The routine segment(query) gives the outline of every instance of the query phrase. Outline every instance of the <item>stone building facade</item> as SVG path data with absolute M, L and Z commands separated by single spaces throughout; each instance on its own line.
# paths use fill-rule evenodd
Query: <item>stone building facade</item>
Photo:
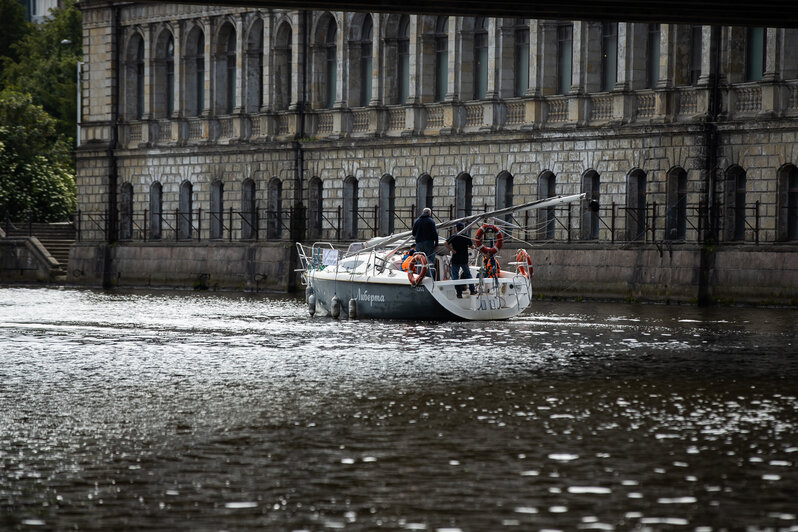
M 689 254 L 678 299 L 692 299 L 716 274 L 699 252 L 711 241 L 715 250 L 774 252 L 774 261 L 787 269 L 787 287 L 772 298 L 789 301 L 798 296 L 798 258 L 793 247 L 798 237 L 798 30 L 404 15 L 378 13 L 302 12 L 154 3 L 117 4 L 90 0 L 83 1 L 85 61 L 82 82 L 81 143 L 78 153 L 78 201 L 82 251 L 76 251 L 75 262 L 85 261 L 102 241 L 137 249 L 175 258 L 176 249 L 280 246 L 291 240 L 355 240 L 404 230 L 425 205 L 443 219 L 562 194 L 585 192 L 595 202 L 554 209 L 512 221 L 517 242 L 591 256 L 590 250 L 602 249 L 602 262 L 631 250 L 663 256 L 663 249 Z

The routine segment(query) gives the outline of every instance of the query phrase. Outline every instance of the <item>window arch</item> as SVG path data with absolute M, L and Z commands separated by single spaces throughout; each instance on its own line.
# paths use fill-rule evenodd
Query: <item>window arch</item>
M 572 85 L 573 39 L 573 24 L 562 24 L 557 26 L 557 86 L 558 94 L 569 94 Z
M 279 239 L 282 235 L 282 182 L 278 177 L 274 177 L 269 181 L 268 188 L 268 202 L 267 225 L 267 238 L 272 239 Z
M 727 170 L 725 184 L 726 238 L 730 241 L 743 241 L 745 238 L 746 222 L 746 172 L 739 165 L 734 165 Z
M 538 210 L 539 238 L 549 240 L 553 239 L 555 235 L 556 214 L 554 206 Z M 554 173 L 547 170 L 540 175 L 538 181 L 538 199 L 540 200 L 552 197 L 556 194 L 556 177 Z
M 224 226 L 224 205 L 223 201 L 224 187 L 223 181 L 216 180 L 211 183 L 210 206 L 210 239 L 219 239 L 223 238 Z
M 193 234 L 193 187 L 190 181 L 183 181 L 180 186 L 179 196 L 178 225 L 178 235 L 179 239 L 186 240 L 191 239 Z
M 292 30 L 290 25 L 287 21 L 283 21 L 280 25 L 276 33 L 275 46 L 273 51 L 274 57 L 275 92 L 274 105 L 276 110 L 285 110 L 289 108 L 291 101 L 291 94 L 292 72 L 291 66 L 292 58 Z
M 359 106 L 367 106 L 372 98 L 372 58 L 373 46 L 372 42 L 373 36 L 373 24 L 371 15 L 367 14 L 364 18 L 362 25 L 360 34 L 359 53 L 360 88 L 359 93 Z
M 236 34 L 234 26 L 227 21 L 221 27 L 218 34 L 218 40 L 214 56 L 215 78 L 215 111 L 219 114 L 231 114 L 236 106 Z
M 617 81 L 618 38 L 618 23 L 614 22 L 608 23 L 606 22 L 602 24 L 601 75 L 601 92 L 608 92 L 613 90 Z
M 204 102 L 205 94 L 205 43 L 204 34 L 201 28 L 195 26 L 190 30 L 186 40 L 186 48 L 184 57 L 185 83 L 184 105 L 188 116 L 200 116 L 206 107 Z
M 175 90 L 174 79 L 174 39 L 169 29 L 164 29 L 160 34 L 156 42 L 154 63 L 153 67 L 154 75 L 153 106 L 153 117 L 158 118 L 170 117 L 174 112 L 174 94 Z
M 358 180 L 353 176 L 348 176 L 345 180 L 343 186 L 343 206 L 344 210 L 343 217 L 343 233 L 342 237 L 349 240 L 353 240 L 357 239 L 358 231 Z
M 263 19 L 257 18 L 250 27 L 247 41 L 245 57 L 246 103 L 246 110 L 251 113 L 259 112 L 263 102 L 263 31 Z
M 472 181 L 472 177 L 467 173 L 462 173 L 457 176 L 455 183 L 455 200 L 456 218 L 462 218 L 471 215 L 473 210 Z
M 431 176 L 427 174 L 423 174 L 417 179 L 416 202 L 416 214 L 418 214 L 425 208 L 433 208 L 433 180 Z
M 397 81 L 398 93 L 398 99 L 397 103 L 402 104 L 407 102 L 409 95 L 410 62 L 409 43 L 410 18 L 406 15 L 402 15 L 400 21 L 397 41 L 398 55 Z
M 600 175 L 594 170 L 589 170 L 582 175 L 582 192 L 586 194 L 585 200 L 582 204 L 581 233 L 581 239 L 586 240 L 597 240 L 599 237 L 599 231 L 600 227 L 599 222 L 600 192 Z
M 323 183 L 320 178 L 315 176 L 310 179 L 308 186 L 308 207 L 309 235 L 311 239 L 322 238 L 323 204 Z
M 162 186 L 160 182 L 156 181 L 150 185 L 150 189 L 149 206 L 150 212 L 149 216 L 150 220 L 150 238 L 154 240 L 160 240 L 162 237 L 163 215 L 162 196 Z
M 120 213 L 119 236 L 120 240 L 130 240 L 133 235 L 133 188 L 131 183 L 126 182 L 122 184 L 120 194 Z
M 395 230 L 395 180 L 391 175 L 387 174 L 380 179 L 379 192 L 380 234 L 385 235 L 392 234 Z
M 474 24 L 473 47 L 473 71 L 474 75 L 473 86 L 473 99 L 481 99 L 485 98 L 487 92 L 488 70 L 488 41 L 487 22 L 484 17 L 476 17 Z
M 666 193 L 666 231 L 665 238 L 668 240 L 683 240 L 686 238 L 687 216 L 687 173 L 683 168 L 677 167 L 670 170 L 667 176 Z
M 525 95 L 529 87 L 530 45 L 530 40 L 529 21 L 526 19 L 516 19 L 514 27 L 514 92 L 514 96 L 520 97 Z
M 626 213 L 627 235 L 627 240 L 640 240 L 645 238 L 646 228 L 647 177 L 645 172 L 640 169 L 634 169 L 627 177 L 627 196 Z
M 435 50 L 435 85 L 434 100 L 440 102 L 445 100 L 448 89 L 448 78 L 449 74 L 448 59 L 448 31 L 449 17 L 439 16 L 436 22 L 436 27 L 434 36 Z
M 317 45 L 315 52 L 314 70 L 317 74 L 315 78 L 318 84 L 316 90 L 316 99 L 323 108 L 332 108 L 335 104 L 337 92 L 337 69 L 338 65 L 337 32 L 337 23 L 334 17 L 329 13 L 325 13 L 319 20 L 316 33 Z
M 248 178 L 242 182 L 241 193 L 241 238 L 245 240 L 253 239 L 257 238 L 257 212 L 256 185 L 254 179 Z
M 127 120 L 138 120 L 143 117 L 145 104 L 144 85 L 145 80 L 144 63 L 145 58 L 144 41 L 141 35 L 137 32 L 132 35 L 127 44 L 125 56 L 125 104 L 124 115 Z
M 495 200 L 496 210 L 513 206 L 513 184 L 514 178 L 509 172 L 503 171 L 497 176 L 496 181 Z M 508 222 L 512 222 L 512 213 L 511 213 L 504 216 L 504 220 Z

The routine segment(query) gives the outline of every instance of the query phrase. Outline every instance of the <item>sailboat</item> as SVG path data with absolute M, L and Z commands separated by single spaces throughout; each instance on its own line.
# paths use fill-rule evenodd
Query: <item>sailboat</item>
M 532 263 L 527 250 L 519 248 L 513 261 L 506 264 L 504 269 L 497 267 L 496 256 L 503 244 L 506 228 L 512 226 L 503 220 L 509 215 L 532 210 L 543 209 L 584 200 L 585 194 L 556 196 L 519 205 L 458 218 L 437 224 L 439 232 L 463 223 L 464 227 L 459 233 L 467 233 L 477 226 L 474 242 L 478 252 L 469 265 L 472 279 L 449 279 L 449 255 L 437 254 L 434 263 L 429 263 L 424 253 L 407 254 L 414 239 L 410 231 L 350 244 L 346 250 L 337 249 L 331 242 L 317 242 L 309 246 L 297 242 L 302 281 L 306 288 L 306 301 L 310 315 L 323 315 L 338 318 L 417 320 L 505 320 L 521 314 L 532 302 Z M 477 292 L 471 296 L 468 285 L 473 285 Z M 458 292 L 463 292 L 464 297 L 458 297 Z

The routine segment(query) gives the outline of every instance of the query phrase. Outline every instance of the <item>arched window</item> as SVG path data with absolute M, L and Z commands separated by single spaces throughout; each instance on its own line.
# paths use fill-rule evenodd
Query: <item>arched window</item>
M 434 99 L 439 102 L 444 101 L 448 90 L 448 77 L 449 73 L 448 60 L 448 17 L 441 16 L 437 18 L 436 29 L 434 37 L 435 47 L 435 90 Z
M 161 183 L 156 181 L 150 185 L 150 191 L 149 204 L 150 212 L 149 217 L 150 227 L 149 234 L 151 239 L 156 240 L 160 240 L 162 237 L 163 217 L 162 196 L 162 187 Z
M 291 46 L 292 34 L 291 27 L 287 22 L 283 22 L 279 27 L 276 35 L 274 52 L 275 98 L 274 104 L 276 110 L 285 110 L 289 108 L 291 101 L 291 81 L 292 74 L 291 65 L 292 59 Z
M 371 15 L 365 15 L 361 31 L 360 54 L 360 106 L 367 106 L 371 100 L 372 94 L 372 41 L 373 25 Z
M 646 228 L 646 208 L 647 198 L 646 193 L 647 180 L 646 173 L 639 169 L 635 169 L 627 176 L 627 203 L 626 208 L 627 240 L 639 240 L 645 238 Z
M 515 78 L 514 82 L 514 96 L 520 97 L 525 95 L 529 87 L 529 66 L 530 62 L 529 51 L 529 23 L 527 19 L 517 19 L 514 28 L 514 74 Z
M 599 217 L 600 195 L 600 175 L 594 170 L 589 170 L 582 176 L 582 192 L 586 194 L 586 199 L 582 204 L 581 233 L 581 239 L 586 240 L 597 240 L 599 237 Z
M 486 19 L 482 17 L 477 17 L 475 21 L 473 42 L 474 80 L 474 88 L 473 99 L 481 99 L 486 97 L 488 76 L 488 36 Z
M 734 165 L 727 170 L 727 175 L 725 183 L 726 223 L 726 236 L 728 241 L 741 241 L 745 240 L 746 222 L 746 173 L 740 166 Z
M 766 65 L 766 29 L 762 27 L 749 27 L 747 30 L 746 53 L 746 81 L 761 81 L 763 76 Z
M 472 215 L 472 203 L 473 199 L 472 194 L 472 177 L 466 173 L 462 173 L 457 176 L 455 183 L 455 201 L 456 217 L 461 218 Z
M 248 240 L 257 238 L 257 214 L 256 191 L 256 186 L 253 179 L 247 178 L 242 182 L 241 205 L 241 239 Z
M 280 239 L 282 235 L 282 182 L 279 178 L 275 177 L 269 181 L 268 188 L 268 199 L 267 228 L 267 238 L 272 239 Z
M 155 55 L 153 67 L 154 79 L 153 102 L 153 117 L 160 118 L 170 117 L 174 111 L 174 40 L 169 30 L 163 30 L 158 38 L 155 50 Z
M 249 29 L 249 33 L 247 41 L 245 73 L 246 85 L 246 108 L 249 113 L 255 113 L 259 111 L 262 105 L 263 97 L 263 21 L 258 17 Z
M 214 60 L 215 64 L 216 82 L 215 88 L 216 92 L 216 112 L 220 114 L 228 114 L 232 113 L 236 105 L 236 34 L 233 26 L 230 22 L 223 24 L 219 32 L 219 39 L 216 49 Z
M 406 15 L 402 15 L 399 25 L 397 44 L 398 54 L 397 82 L 398 94 L 398 99 L 397 103 L 402 104 L 406 103 L 409 96 L 410 63 L 409 44 L 410 17 Z
M 358 230 L 358 180 L 353 176 L 349 176 L 344 180 L 343 193 L 343 233 L 342 238 L 350 240 L 357 240 Z
M 191 239 L 193 234 L 193 189 L 192 185 L 189 181 L 185 181 L 181 184 L 179 193 L 178 228 L 178 237 L 183 240 Z
M 431 176 L 427 174 L 423 174 L 417 181 L 416 206 L 416 214 L 419 214 L 425 208 L 433 208 L 433 181 Z
M 617 60 L 618 38 L 618 22 L 602 23 L 601 82 L 601 92 L 608 92 L 613 90 L 617 81 Z
M 216 180 L 211 184 L 210 207 L 210 239 L 221 239 L 224 235 L 224 206 L 223 201 L 224 185 L 220 180 Z
M 687 215 L 687 172 L 682 168 L 678 167 L 673 169 L 668 173 L 667 180 L 666 201 L 667 199 L 666 218 L 666 231 L 665 238 L 668 240 L 684 240 L 686 237 Z
M 185 73 L 185 102 L 186 112 L 188 116 L 199 116 L 204 112 L 205 76 L 205 56 L 204 51 L 205 43 L 203 31 L 198 27 L 194 27 L 190 31 L 186 40 L 186 48 L 184 57 Z
M 337 26 L 335 20 L 330 17 L 325 40 L 326 60 L 325 74 L 326 88 L 326 96 L 325 107 L 330 108 L 334 106 L 336 98 L 337 88 Z
M 646 62 L 647 88 L 655 88 L 659 80 L 660 50 L 660 24 L 648 24 L 646 56 Z
M 380 233 L 383 235 L 388 235 L 393 233 L 395 229 L 394 218 L 395 220 L 395 179 L 391 176 L 387 174 L 380 179 L 379 196 Z
M 120 240 L 131 240 L 133 233 L 133 185 L 127 182 L 122 184 L 120 198 L 120 215 L 119 236 Z
M 503 171 L 498 176 L 496 180 L 495 200 L 496 210 L 513 206 L 513 177 L 509 172 Z M 512 222 L 512 213 L 511 213 L 504 216 L 504 220 L 508 222 Z
M 562 24 L 557 27 L 557 37 L 558 41 L 557 52 L 557 80 L 558 94 L 567 94 L 571 91 L 572 81 L 573 40 L 573 24 Z
M 547 240 L 551 240 L 555 237 L 556 219 L 555 207 L 549 207 L 547 208 L 538 210 L 539 238 Z M 547 170 L 542 173 L 538 180 L 538 199 L 540 200 L 555 196 L 556 192 L 556 177 L 554 173 Z
M 309 235 L 311 239 L 322 238 L 323 202 L 323 183 L 319 177 L 312 177 L 309 182 L 308 189 L 308 207 Z
M 787 226 L 787 239 L 791 241 L 798 240 L 798 169 L 793 165 L 788 175 L 788 195 L 786 208 Z
M 137 120 L 143 118 L 144 108 L 144 41 L 140 34 L 136 33 L 129 40 L 125 57 L 125 90 L 124 94 L 125 98 L 125 106 L 123 115 L 129 120 Z

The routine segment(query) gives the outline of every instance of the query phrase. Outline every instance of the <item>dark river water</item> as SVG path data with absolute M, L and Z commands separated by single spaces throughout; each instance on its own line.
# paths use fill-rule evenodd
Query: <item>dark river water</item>
M 537 302 L 528 313 L 506 322 L 452 323 L 345 321 L 309 317 L 303 302 L 290 298 L 186 293 L 108 293 L 67 289 L 0 288 L 0 530 L 261 530 L 276 531 L 371 530 L 484 531 L 519 530 L 798 530 L 798 310 L 782 310 Z

